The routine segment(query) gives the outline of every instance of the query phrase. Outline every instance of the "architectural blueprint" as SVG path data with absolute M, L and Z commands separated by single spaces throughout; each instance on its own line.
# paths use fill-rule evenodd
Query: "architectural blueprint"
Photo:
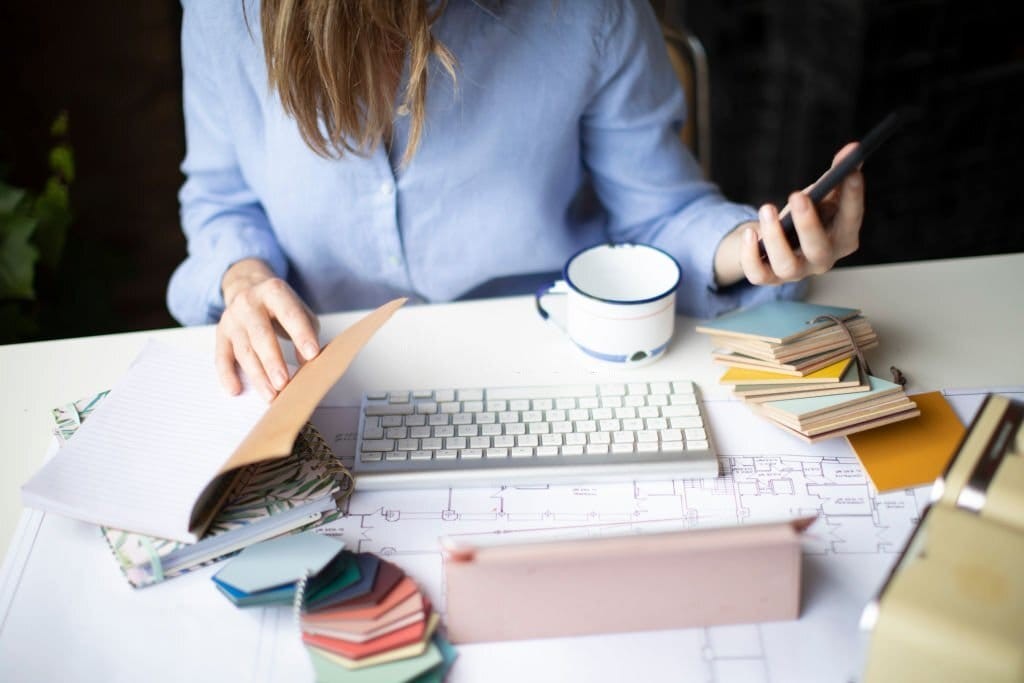
M 817 515 L 804 540 L 804 600 L 799 621 L 629 634 L 631 657 L 608 662 L 607 649 L 622 650 L 622 635 L 556 639 L 559 666 L 574 660 L 573 671 L 581 680 L 643 673 L 672 680 L 731 681 L 854 680 L 861 669 L 866 638 L 857 628 L 860 610 L 876 591 L 928 500 L 928 487 L 878 495 L 844 439 L 831 440 L 811 447 L 752 416 L 741 403 L 727 399 L 705 403 L 724 474 L 716 479 L 678 480 L 582 486 L 522 486 L 501 488 L 358 492 L 349 500 L 347 515 L 323 531 L 343 538 L 349 548 L 378 553 L 404 567 L 422 583 L 443 614 L 443 572 L 438 537 L 474 535 L 527 540 L 730 525 Z M 538 640 L 529 644 L 532 665 L 515 655 L 523 644 L 504 643 L 497 649 L 508 657 L 507 666 L 495 666 L 495 646 L 489 646 L 485 663 L 474 658 L 478 646 L 464 646 L 453 680 L 492 680 L 505 674 L 510 679 L 556 680 L 561 677 L 537 660 Z M 313 420 L 339 453 L 351 454 L 357 415 L 355 408 L 321 408 Z M 666 638 L 673 657 L 665 662 Z M 751 581 L 757 581 L 757 567 L 751 567 Z

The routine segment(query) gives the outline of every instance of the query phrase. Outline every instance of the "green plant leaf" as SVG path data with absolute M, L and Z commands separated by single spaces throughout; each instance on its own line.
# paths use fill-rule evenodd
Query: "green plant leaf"
M 14 187 L 0 181 L 0 214 L 8 214 L 14 212 L 18 205 L 26 195 L 26 190 Z
M 12 215 L 0 218 L 0 299 L 34 299 L 34 268 L 39 256 L 38 249 L 30 242 L 37 225 L 37 219 L 26 216 Z
M 72 217 L 70 212 L 67 187 L 57 177 L 51 177 L 42 193 L 35 200 L 35 214 L 39 221 L 33 240 L 38 248 L 41 263 L 51 269 L 56 269 L 63 251 Z
M 70 183 L 74 180 L 75 170 L 73 153 L 69 145 L 65 144 L 59 144 L 50 150 L 49 159 L 49 164 L 51 169 L 67 182 Z
M 51 125 L 50 134 L 55 137 L 65 137 L 68 133 L 68 127 L 69 117 L 67 111 L 62 111 L 53 122 Z

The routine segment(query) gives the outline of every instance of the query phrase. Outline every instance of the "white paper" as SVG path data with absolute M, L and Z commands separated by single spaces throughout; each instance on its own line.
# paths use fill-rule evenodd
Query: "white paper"
M 220 386 L 210 357 L 185 352 L 151 340 L 124 376 L 71 439 L 22 489 L 25 505 L 102 525 L 185 542 L 197 540 L 188 530 L 190 512 L 196 499 L 267 409 L 267 403 L 251 389 L 232 397 Z

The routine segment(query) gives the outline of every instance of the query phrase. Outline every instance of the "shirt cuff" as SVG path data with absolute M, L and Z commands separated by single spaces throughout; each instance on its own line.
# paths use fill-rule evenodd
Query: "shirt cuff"
M 197 255 L 196 248 L 174 273 L 169 289 L 168 303 L 172 313 L 184 325 L 217 323 L 226 307 L 221 286 L 224 274 L 231 265 L 247 258 L 263 259 L 278 277 L 286 278 L 288 273 L 288 262 L 274 239 L 266 230 L 247 226 L 228 231 L 223 231 L 212 240 L 216 243 L 207 245 Z

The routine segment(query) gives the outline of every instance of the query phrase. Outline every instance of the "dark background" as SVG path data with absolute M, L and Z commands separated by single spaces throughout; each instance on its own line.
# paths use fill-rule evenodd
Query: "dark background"
M 1024 251 L 1024 224 L 1018 208 L 1024 176 L 1024 46 L 1018 3 L 942 0 L 688 0 L 651 0 L 667 22 L 683 24 L 705 44 L 712 70 L 712 175 L 730 198 L 751 203 L 782 202 L 790 189 L 805 186 L 827 167 L 839 146 L 859 136 L 896 105 L 915 105 L 924 115 L 880 150 L 867 165 L 867 210 L 860 250 L 839 266 Z M 176 192 L 182 180 L 178 167 L 184 154 L 178 45 L 181 8 L 176 0 L 98 3 L 58 2 L 4 3 L 0 10 L 0 61 L 5 70 L 3 103 L 0 107 L 0 178 L 18 186 L 39 187 L 47 176 L 48 126 L 61 110 L 68 111 L 78 175 L 70 189 L 74 218 L 61 267 L 41 291 L 42 339 L 174 326 L 163 301 L 168 277 L 186 253 L 178 223 Z

